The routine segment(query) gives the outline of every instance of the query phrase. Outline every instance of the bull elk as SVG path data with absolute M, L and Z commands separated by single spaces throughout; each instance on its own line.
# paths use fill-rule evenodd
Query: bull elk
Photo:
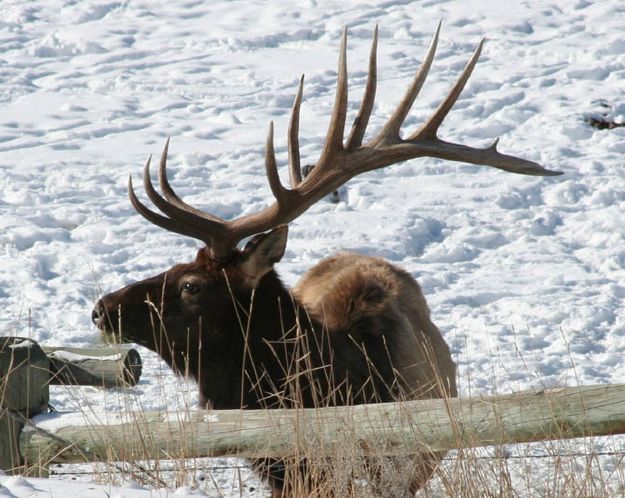
M 377 135 L 362 144 L 374 102 L 376 83 L 377 28 L 373 36 L 366 89 L 348 138 L 344 141 L 347 101 L 346 32 L 341 41 L 335 101 L 323 149 L 311 173 L 302 179 L 298 140 L 298 122 L 304 82 L 301 78 L 292 110 L 288 132 L 289 189 L 279 179 L 273 143 L 273 124 L 269 126 L 265 154 L 266 173 L 275 202 L 261 211 L 228 221 L 188 205 L 174 191 L 167 180 L 166 167 L 169 139 L 161 155 L 158 176 L 162 195 L 157 192 L 151 181 L 149 158 L 142 173 L 145 193 L 162 214 L 149 209 L 136 197 L 130 177 L 127 190 L 133 207 L 150 222 L 169 231 L 197 239 L 205 243 L 192 263 L 178 264 L 161 274 L 130 285 L 103 297 L 94 308 L 92 319 L 103 334 L 142 345 L 158 353 L 176 372 L 185 373 L 197 381 L 202 406 L 220 409 L 330 406 L 456 395 L 455 365 L 441 333 L 431 321 L 427 304 L 416 281 L 406 272 L 381 259 L 354 254 L 340 254 L 327 258 L 307 272 L 293 290 L 285 288 L 273 267 L 283 256 L 287 240 L 287 226 L 316 202 L 358 174 L 423 156 L 484 165 L 515 173 L 546 176 L 559 174 L 531 161 L 497 152 L 497 141 L 483 150 L 438 139 L 438 129 L 457 99 L 475 67 L 482 48 L 482 40 L 447 96 L 424 124 L 406 138 L 400 138 L 400 129 L 426 78 L 435 53 L 440 28 L 439 24 L 425 57 L 400 104 Z M 251 461 L 254 468 L 270 484 L 274 496 L 290 496 L 286 474 L 294 472 L 306 481 L 311 462 L 305 459 L 294 462 L 267 459 Z M 396 477 L 406 493 L 413 493 L 428 480 L 442 454 L 414 456 L 410 475 Z M 377 483 L 378 471 L 370 470 L 371 487 Z M 236 246 L 250 236 L 242 249 Z

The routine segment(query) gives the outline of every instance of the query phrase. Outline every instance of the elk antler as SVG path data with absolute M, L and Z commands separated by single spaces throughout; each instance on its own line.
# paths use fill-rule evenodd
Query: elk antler
M 160 159 L 159 181 L 164 197 L 157 193 L 150 180 L 150 158 L 144 168 L 143 182 L 148 197 L 166 216 L 155 213 L 143 205 L 135 196 L 130 178 L 128 188 L 131 202 L 138 212 L 151 222 L 168 230 L 204 241 L 210 256 L 217 260 L 226 259 L 241 239 L 294 220 L 317 201 L 358 174 L 417 157 L 432 157 L 489 166 L 518 174 L 545 176 L 559 176 L 560 172 L 548 170 L 534 162 L 497 152 L 498 138 L 488 147 L 482 149 L 444 141 L 437 137 L 438 129 L 461 93 L 479 58 L 484 40 L 480 42 L 455 84 L 436 110 L 418 130 L 406 138 L 400 138 L 400 129 L 427 76 L 436 50 L 440 28 L 439 23 L 425 58 L 402 100 L 379 134 L 363 145 L 363 140 L 375 98 L 377 74 L 376 58 L 378 37 L 377 26 L 374 32 L 369 62 L 368 80 L 360 108 L 346 143 L 344 137 L 347 103 L 346 30 L 341 41 L 335 101 L 325 142 L 319 159 L 309 175 L 302 180 L 298 140 L 299 112 L 303 91 L 303 76 L 300 81 L 292 111 L 288 133 L 289 172 L 291 189 L 284 188 L 279 178 L 273 144 L 273 121 L 269 126 L 265 150 L 266 173 L 275 202 L 261 211 L 231 220 L 224 220 L 188 205 L 176 195 L 167 181 L 166 166 L 169 138 Z

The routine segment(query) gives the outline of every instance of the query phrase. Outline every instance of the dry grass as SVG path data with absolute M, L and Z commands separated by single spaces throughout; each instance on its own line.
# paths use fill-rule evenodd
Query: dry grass
M 625 489 L 625 469 L 622 437 L 602 437 L 480 448 L 469 448 L 449 452 L 439 465 L 432 478 L 417 495 L 423 497 L 601 497 L 623 496 Z M 305 479 L 296 471 L 286 473 L 290 496 L 393 497 L 405 496 L 403 482 L 413 472 L 408 461 L 374 454 L 366 463 L 360 454 L 333 444 L 329 451 L 319 447 L 312 447 L 305 453 L 297 455 L 284 463 L 294 469 L 302 458 L 306 458 L 310 470 Z M 155 455 L 155 460 L 118 462 L 114 459 L 91 467 L 98 481 L 117 483 L 129 479 L 151 486 L 167 485 L 171 487 L 186 485 L 205 490 L 212 496 L 268 496 L 269 492 L 253 477 L 243 461 L 231 459 L 200 459 L 174 455 L 164 458 L 158 449 L 150 447 L 150 435 L 145 433 L 142 440 L 147 450 Z M 368 471 L 372 465 L 379 469 L 379 480 L 372 482 Z M 73 469 L 65 467 L 67 473 Z
M 573 439 L 480 448 L 460 448 L 446 454 L 427 483 L 416 495 L 422 497 L 565 497 L 579 498 L 625 496 L 625 437 L 610 437 Z M 132 440 L 140 442 L 141 448 L 135 451 L 127 446 L 121 454 L 111 450 L 110 457 L 104 462 L 79 465 L 58 466 L 47 460 L 28 462 L 38 468 L 51 468 L 51 477 L 81 476 L 103 482 L 120 483 L 129 479 L 154 487 L 186 485 L 205 490 L 212 496 L 235 497 L 253 497 L 270 496 L 267 488 L 254 477 L 243 461 L 232 459 L 187 458 L 184 451 L 165 455 L 155 444 L 149 430 L 133 435 Z M 385 452 L 376 453 L 375 443 L 361 442 L 368 446 L 369 456 L 366 460 L 352 445 L 335 445 L 325 448 L 314 445 L 282 462 L 286 467 L 287 496 L 344 497 L 396 497 L 409 496 L 405 491 L 418 463 L 411 459 L 387 457 Z M 162 415 L 178 423 L 181 430 L 194 430 L 188 421 L 195 408 L 193 383 L 172 394 L 169 373 L 160 363 L 163 372 L 149 381 L 159 383 L 165 406 L 171 406 L 170 396 L 182 397 L 182 408 Z M 144 427 L 145 418 L 136 392 L 117 389 L 103 394 L 120 413 L 133 414 L 130 429 Z M 310 375 L 311 364 L 295 361 L 284 367 L 289 381 L 281 396 L 290 403 L 300 395 L 299 388 L 303 376 Z M 115 413 L 102 413 L 99 404 L 91 405 L 80 388 L 68 387 L 77 409 L 94 424 L 106 424 L 107 418 Z M 299 358 L 305 358 L 307 344 L 303 343 L 296 349 Z M 328 393 L 320 392 L 320 405 L 328 404 Z M 133 458 L 133 453 L 154 456 L 149 460 Z M 302 461 L 306 461 L 307 471 L 304 476 L 299 470 Z M 90 460 L 89 450 L 84 450 L 85 462 Z M 111 439 L 119 439 L 119 434 L 111 434 Z
M 624 438 L 620 437 L 588 438 L 480 448 L 463 448 L 449 452 L 439 464 L 433 476 L 417 495 L 424 497 L 601 497 L 622 496 L 625 492 Z M 412 460 L 376 455 L 374 444 L 369 446 L 370 456 L 366 461 L 351 445 L 333 445 L 329 448 L 313 446 L 283 462 L 289 470 L 286 475 L 288 496 L 389 497 L 409 496 L 404 491 L 414 471 Z M 184 454 L 163 456 L 159 449 L 151 447 L 151 435 L 147 433 L 140 438 L 142 446 L 141 453 L 154 454 L 154 461 L 135 461 L 130 458 L 119 464 L 116 458 L 94 467 L 99 481 L 118 482 L 128 478 L 150 486 L 171 486 L 190 485 L 218 496 L 269 496 L 269 492 L 250 472 L 242 460 L 185 458 Z M 195 411 L 188 400 L 188 408 L 166 414 L 170 420 L 178 420 L 181 428 L 191 430 L 187 414 Z M 128 405 L 124 411 L 141 414 L 140 408 L 133 397 L 118 390 L 117 394 Z M 308 471 L 304 478 L 298 470 L 302 460 L 306 461 Z M 372 467 L 377 478 L 371 479 Z M 194 391 L 192 385 L 186 392 Z M 267 428 L 271 431 L 271 419 Z

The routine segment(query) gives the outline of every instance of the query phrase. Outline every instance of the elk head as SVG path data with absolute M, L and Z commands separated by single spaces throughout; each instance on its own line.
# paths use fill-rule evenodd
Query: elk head
M 439 24 L 424 59 L 400 104 L 377 135 L 363 143 L 376 92 L 376 70 L 377 28 L 374 34 L 369 62 L 368 79 L 361 105 L 348 137 L 344 140 L 347 103 L 346 33 L 342 38 L 339 60 L 336 95 L 325 142 L 318 160 L 308 176 L 302 178 L 298 142 L 299 112 L 303 89 L 302 76 L 292 110 L 288 134 L 290 188 L 284 187 L 279 178 L 273 144 L 273 123 L 269 127 L 265 151 L 266 173 L 275 202 L 259 212 L 230 220 L 224 220 L 186 204 L 171 188 L 165 172 L 169 140 L 161 156 L 158 173 L 161 195 L 155 190 L 150 178 L 150 159 L 146 162 L 143 174 L 143 184 L 148 197 L 163 214 L 152 211 L 137 198 L 130 178 L 128 186 L 130 201 L 137 211 L 149 221 L 169 231 L 198 239 L 206 245 L 198 251 L 195 262 L 177 265 L 158 276 L 136 283 L 103 297 L 93 310 L 93 320 L 100 329 L 123 340 L 136 342 L 156 351 L 177 369 L 188 368 L 195 377 L 199 361 L 212 355 L 229 355 L 231 348 L 236 348 L 253 295 L 261 295 L 265 305 L 256 307 L 269 320 L 284 320 L 285 309 L 276 310 L 276 301 L 288 301 L 290 297 L 273 270 L 273 265 L 283 256 L 287 235 L 286 225 L 303 213 L 317 201 L 358 174 L 411 159 L 425 156 L 489 166 L 518 174 L 550 176 L 560 174 L 546 169 L 534 162 L 499 153 L 496 140 L 491 146 L 482 149 L 444 141 L 438 138 L 438 130 L 467 82 L 479 58 L 482 40 L 456 82 L 435 111 L 419 129 L 401 138 L 400 129 L 425 80 L 434 57 L 440 28 Z M 236 244 L 249 237 L 253 237 L 242 250 Z
M 268 232 L 255 236 L 240 250 L 233 247 L 225 259 L 217 260 L 204 248 L 199 250 L 194 262 L 178 264 L 161 274 L 127 286 L 99 300 L 92 313 L 92 319 L 101 330 L 107 340 L 133 342 L 144 346 L 158 353 L 178 372 L 186 372 L 198 379 L 203 345 L 212 349 L 213 354 L 219 350 L 215 347 L 223 342 L 225 350 L 241 342 L 242 334 L 233 337 L 233 324 L 240 324 L 240 330 L 245 327 L 242 316 L 249 314 L 253 292 L 267 273 L 272 273 L 273 265 L 282 258 L 286 246 L 288 230 L 286 225 L 281 225 Z M 266 286 L 282 288 L 275 273 L 267 281 Z

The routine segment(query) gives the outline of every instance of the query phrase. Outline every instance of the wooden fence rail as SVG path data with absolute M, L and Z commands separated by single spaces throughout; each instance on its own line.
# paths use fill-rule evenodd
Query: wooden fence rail
M 237 410 L 166 413 L 95 414 L 91 413 L 50 414 L 37 416 L 22 431 L 19 442 L 21 453 L 26 461 L 82 462 L 96 460 L 142 460 L 146 459 L 235 455 L 242 457 L 289 456 L 305 455 L 317 450 L 324 454 L 379 455 L 397 455 L 458 448 L 625 433 L 625 385 L 597 385 L 581 387 L 570 387 L 466 399 L 430 400 L 316 409 L 282 410 Z
M 50 363 L 50 384 L 57 385 L 78 385 L 108 388 L 135 386 L 139 380 L 142 370 L 141 358 L 136 350 L 131 348 L 116 348 L 112 347 L 90 348 L 42 347 Z

